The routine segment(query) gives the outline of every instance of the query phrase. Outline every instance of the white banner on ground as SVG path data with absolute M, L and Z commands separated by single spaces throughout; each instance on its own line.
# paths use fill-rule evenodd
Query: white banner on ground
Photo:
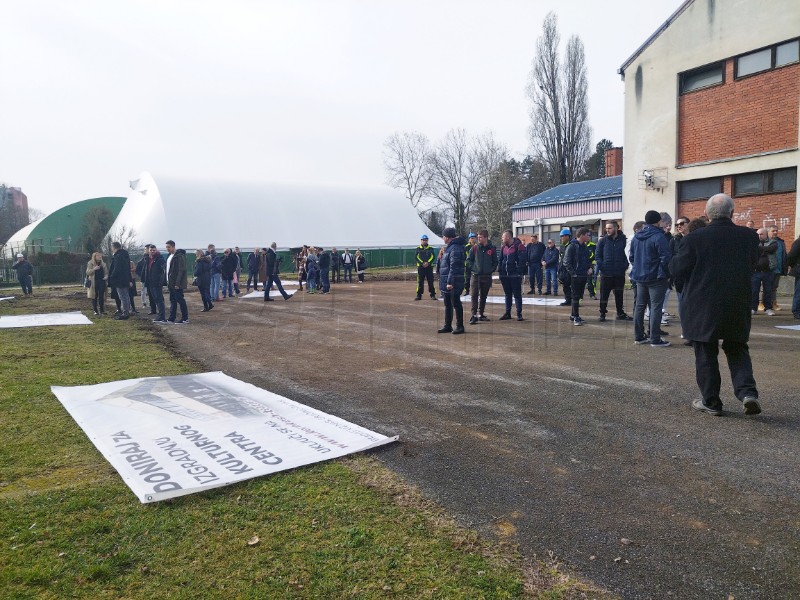
M 12 300 L 16 297 L 12 296 L 8 296 L 10 297 L 0 297 L 0 301 L 8 300 Z
M 76 312 L 58 313 L 36 314 L 5 316 L 0 317 L 0 328 L 17 328 L 47 326 L 76 325 L 92 325 L 93 323 L 82 312 L 74 311 Z
M 556 298 L 536 298 L 522 297 L 522 303 L 526 305 L 551 306 L 557 306 L 562 304 L 563 300 Z M 505 296 L 487 296 L 487 303 L 492 304 L 505 304 Z M 471 295 L 468 294 L 461 296 L 462 303 L 471 301 Z
M 800 332 L 800 325 L 789 325 L 787 326 L 775 326 L 775 328 L 789 330 L 799 330 Z
M 263 291 L 254 291 L 242 296 L 242 299 L 263 299 L 264 295 Z M 269 294 L 271 298 L 274 297 L 281 297 L 280 291 L 275 290 L 271 290 Z M 292 296 L 298 290 L 285 290 L 288 296 Z
M 362 451 L 397 440 L 398 436 L 388 437 L 217 372 L 198 374 L 134 379 L 79 387 L 51 387 L 52 391 L 98 449 L 114 467 L 142 503 L 149 503 L 217 487 Z

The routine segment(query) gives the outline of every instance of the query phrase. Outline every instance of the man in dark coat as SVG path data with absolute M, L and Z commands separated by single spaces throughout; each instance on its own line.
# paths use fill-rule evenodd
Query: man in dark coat
M 20 252 L 16 256 L 18 261 L 14 263 L 11 268 L 16 271 L 18 282 L 20 283 L 24 296 L 32 295 L 32 284 L 33 268 L 30 262 L 28 262 Z
M 188 309 L 184 296 L 184 291 L 188 286 L 188 279 L 186 267 L 185 250 L 176 248 L 174 240 L 168 240 L 165 245 L 169 256 L 167 260 L 167 282 L 170 298 L 170 315 L 167 322 L 177 324 L 189 324 Z M 181 310 L 181 319 L 176 321 L 178 305 Z
M 530 289 L 526 294 L 530 295 L 536 292 L 540 295 L 542 294 L 542 281 L 543 277 L 542 268 L 542 259 L 545 251 L 545 247 L 544 243 L 540 242 L 537 235 L 531 235 L 531 242 L 526 245 L 527 252 L 528 272 L 529 285 Z
M 149 245 L 149 257 L 143 268 L 143 282 L 147 288 L 149 297 L 155 306 L 157 316 L 153 322 L 161 323 L 166 322 L 165 313 L 165 305 L 163 291 L 163 286 L 166 281 L 166 261 L 153 243 Z
M 611 220 L 606 223 L 605 228 L 606 235 L 599 240 L 595 254 L 597 269 L 601 273 L 600 288 L 599 321 L 605 322 L 609 297 L 613 289 L 616 308 L 617 320 L 629 321 L 633 319 L 625 313 L 623 306 L 625 279 L 625 274 L 629 265 L 626 253 L 627 238 L 619 229 L 618 222 Z
M 445 307 L 445 324 L 437 333 L 464 334 L 463 308 L 460 297 L 464 287 L 465 265 L 465 239 L 457 235 L 455 228 L 449 227 L 444 229 L 442 236 L 446 244 L 439 266 L 439 273 Z M 456 317 L 456 328 L 452 328 L 453 312 Z
M 292 297 L 284 290 L 279 276 L 281 259 L 278 256 L 276 251 L 277 245 L 274 241 L 265 254 L 265 259 L 267 278 L 264 284 L 264 302 L 272 301 L 269 295 L 273 284 L 275 284 L 285 301 Z
M 109 268 L 108 285 L 115 290 L 120 302 L 119 314 L 114 315 L 114 320 L 125 320 L 129 318 L 131 309 L 130 294 L 129 290 L 132 284 L 129 253 L 123 248 L 119 242 L 112 242 L 112 249 L 113 254 Z
M 258 291 L 258 284 L 260 259 L 259 249 L 255 248 L 248 256 L 247 262 L 248 272 L 248 278 L 246 284 L 246 289 L 249 293 L 251 282 L 252 282 L 255 291 Z
M 512 296 L 516 309 L 518 321 L 523 321 L 522 310 L 522 279 L 527 271 L 527 250 L 520 240 L 514 237 L 512 230 L 505 230 L 502 235 L 502 244 L 498 250 L 499 256 L 498 270 L 500 282 L 503 288 L 505 296 L 505 312 L 498 320 L 511 320 Z
M 720 398 L 721 380 L 718 361 L 719 339 L 723 340 L 722 348 L 726 356 L 736 397 L 742 402 L 746 416 L 761 413 L 748 345 L 751 322 L 751 274 L 758 258 L 758 235 L 751 229 L 735 225 L 732 220 L 734 207 L 733 200 L 725 194 L 717 194 L 708 200 L 705 213 L 711 224 L 686 236 L 673 263 L 675 275 L 683 280 L 683 305 L 686 309 L 681 317 L 684 336 L 691 341 L 695 351 L 697 382 L 703 397 L 692 402 L 692 407 L 715 416 L 722 415 L 722 402 Z
M 573 325 L 579 326 L 584 324 L 584 320 L 579 316 L 579 307 L 589 277 L 592 273 L 590 254 L 587 245 L 590 238 L 590 230 L 584 227 L 579 229 L 576 234 L 576 238 L 571 241 L 566 250 L 563 263 L 569 274 L 572 293 L 571 318 Z

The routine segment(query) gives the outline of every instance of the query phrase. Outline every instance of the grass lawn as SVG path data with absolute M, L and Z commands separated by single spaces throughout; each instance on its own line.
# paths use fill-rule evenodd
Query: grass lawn
M 588 597 L 583 586 L 542 565 L 525 565 L 510 547 L 497 547 L 462 529 L 373 459 L 363 456 L 338 460 L 154 504 L 142 505 L 50 392 L 49 385 L 82 385 L 136 377 L 190 373 L 206 370 L 171 351 L 148 323 L 134 319 L 121 323 L 104 316 L 95 325 L 0 329 L 0 598 L 371 598 L 375 597 L 448 598 Z M 88 307 L 84 293 L 42 292 L 32 298 L 2 303 L 0 315 L 68 311 Z

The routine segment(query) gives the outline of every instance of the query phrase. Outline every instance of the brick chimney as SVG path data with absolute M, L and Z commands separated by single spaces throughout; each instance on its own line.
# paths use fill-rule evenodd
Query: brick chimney
M 622 174 L 623 160 L 623 147 L 617 147 L 606 150 L 605 155 L 605 177 L 610 177 L 620 175 Z

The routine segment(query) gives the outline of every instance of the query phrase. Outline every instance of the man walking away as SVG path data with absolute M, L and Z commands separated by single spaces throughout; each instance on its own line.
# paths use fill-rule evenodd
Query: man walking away
M 184 296 L 184 291 L 188 285 L 188 281 L 186 268 L 185 249 L 176 250 L 175 243 L 172 239 L 166 242 L 166 248 L 169 254 L 167 261 L 167 281 L 170 298 L 170 314 L 168 322 L 178 324 L 189 324 L 188 309 Z M 181 317 L 180 321 L 176 321 L 177 311 L 179 305 L 181 312 Z
M 480 321 L 490 321 L 485 315 L 486 299 L 492 283 L 492 273 L 498 268 L 498 255 L 496 249 L 489 239 L 488 230 L 483 229 L 477 235 L 478 243 L 471 246 L 467 260 L 467 265 L 471 273 L 471 317 L 469 323 L 474 324 Z
M 421 235 L 420 244 L 416 251 L 415 260 L 418 272 L 416 295 L 415 300 L 421 300 L 425 282 L 427 280 L 428 289 L 431 299 L 436 300 L 436 293 L 434 285 L 434 279 L 433 270 L 435 254 L 433 248 L 428 245 L 428 235 Z
M 599 309 L 600 315 L 599 322 L 605 322 L 609 297 L 613 289 L 617 318 L 617 320 L 629 321 L 634 320 L 625 313 L 623 306 L 625 281 L 625 274 L 629 265 L 626 255 L 627 238 L 619 229 L 618 223 L 612 220 L 607 222 L 605 226 L 606 235 L 599 240 L 595 256 L 598 270 L 600 274 L 600 302 Z
M 736 397 L 741 401 L 746 415 L 760 414 L 761 410 L 747 343 L 751 327 L 750 292 L 751 274 L 758 258 L 758 236 L 752 229 L 735 225 L 732 220 L 734 208 L 733 200 L 725 194 L 717 194 L 708 200 L 705 212 L 711 223 L 685 237 L 673 264 L 676 276 L 683 281 L 683 304 L 686 309 L 682 315 L 683 335 L 692 342 L 695 352 L 696 381 L 703 397 L 692 402 L 693 409 L 721 417 L 723 405 L 720 396 L 721 379 L 718 362 L 719 340 L 726 356 Z

